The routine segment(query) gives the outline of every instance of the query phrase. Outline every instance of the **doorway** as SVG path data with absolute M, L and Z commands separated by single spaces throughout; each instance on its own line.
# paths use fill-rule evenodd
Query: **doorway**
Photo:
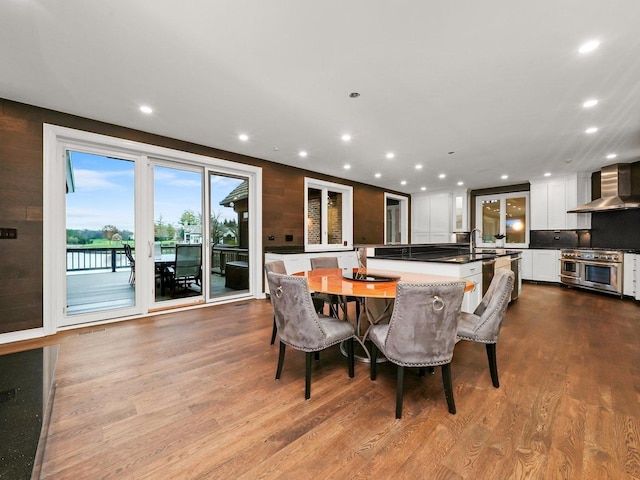
M 384 240 L 384 244 L 397 244 L 408 243 L 408 198 L 406 197 L 389 193 L 384 193 L 385 205 L 385 217 Z

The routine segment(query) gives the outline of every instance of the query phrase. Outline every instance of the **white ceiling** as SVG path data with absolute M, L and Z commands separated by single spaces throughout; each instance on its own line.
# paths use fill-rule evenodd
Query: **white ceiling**
M 0 4 L 0 93 L 1 97 L 409 193 L 455 187 L 458 180 L 472 189 L 524 182 L 550 172 L 555 175 L 578 171 L 592 172 L 607 164 L 640 160 L 640 0 L 321 0 L 108 0 L 3 0 Z M 600 47 L 587 56 L 576 53 L 580 45 L 591 38 L 600 40 Z M 594 109 L 583 109 L 582 103 L 593 96 L 601 101 Z M 137 109 L 145 103 L 155 111 L 146 116 Z M 348 145 L 339 138 L 347 131 L 354 137 Z M 594 136 L 583 133 L 590 126 L 600 127 Z M 237 139 L 239 132 L 251 136 L 245 144 Z M 604 158 L 610 152 L 619 154 L 615 161 Z M 297 155 L 302 148 L 310 154 L 304 159 Z M 384 158 L 389 150 L 397 155 L 391 160 Z M 350 92 L 360 92 L 360 98 L 349 98 Z

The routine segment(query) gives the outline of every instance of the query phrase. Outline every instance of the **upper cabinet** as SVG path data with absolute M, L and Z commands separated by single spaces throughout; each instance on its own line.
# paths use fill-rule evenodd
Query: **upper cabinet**
M 551 180 L 532 180 L 530 192 L 530 230 L 590 229 L 591 216 L 587 213 L 566 213 L 572 209 L 591 200 L 591 183 L 589 174 L 577 174 Z
M 412 243 L 438 243 L 449 242 L 451 238 L 452 226 L 452 194 L 449 192 L 438 192 L 427 194 L 417 194 L 412 196 L 412 211 L 411 239 Z
M 452 232 L 469 232 L 469 218 L 468 214 L 469 206 L 469 194 L 467 189 L 461 189 L 453 191 L 452 204 Z

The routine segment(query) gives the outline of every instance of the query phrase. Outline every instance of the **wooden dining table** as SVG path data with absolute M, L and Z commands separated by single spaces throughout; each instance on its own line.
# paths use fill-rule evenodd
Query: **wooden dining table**
M 296 273 L 292 275 L 306 277 L 310 291 L 335 295 L 342 299 L 345 320 L 349 320 L 345 301 L 347 297 L 357 297 L 364 300 L 364 308 L 355 323 L 356 333 L 356 339 L 364 350 L 365 356 L 356 355 L 356 359 L 366 363 L 370 362 L 370 352 L 365 344 L 370 327 L 366 329 L 365 333 L 361 335 L 362 316 L 366 314 L 369 325 L 379 322 L 381 318 L 388 318 L 392 310 L 398 281 L 421 283 L 447 283 L 465 281 L 465 292 L 472 291 L 475 287 L 474 283 L 466 279 L 448 276 L 359 268 L 346 269 L 334 268 L 332 269 L 318 269 Z M 379 357 L 379 361 L 385 361 L 384 357 Z

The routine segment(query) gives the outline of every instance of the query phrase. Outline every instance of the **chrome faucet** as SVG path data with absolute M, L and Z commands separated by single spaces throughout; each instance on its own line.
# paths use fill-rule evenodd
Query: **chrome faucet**
M 475 232 L 477 232 L 481 234 L 481 229 L 477 228 L 475 228 L 471 230 L 470 235 L 470 253 L 473 254 L 476 247 L 476 241 Z

